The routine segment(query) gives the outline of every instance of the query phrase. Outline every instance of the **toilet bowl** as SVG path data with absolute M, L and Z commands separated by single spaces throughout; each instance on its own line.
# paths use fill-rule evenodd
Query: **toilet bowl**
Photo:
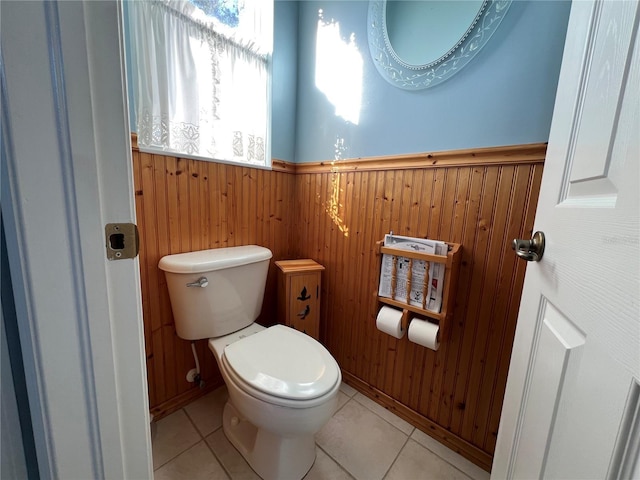
M 315 435 L 334 413 L 337 406 L 337 394 L 341 380 L 340 370 L 334 360 L 322 345 L 304 334 L 279 324 L 267 329 L 255 324 L 226 337 L 209 340 L 209 346 L 215 356 L 228 389 L 229 401 L 225 406 L 223 416 L 223 429 L 227 437 L 257 473 L 264 479 L 291 479 L 302 478 L 312 466 L 315 459 Z
M 266 480 L 302 478 L 313 465 L 315 458 L 315 435 L 335 412 L 341 375 L 337 362 L 319 341 L 281 324 L 266 328 L 254 322 L 260 312 L 271 251 L 258 245 L 217 249 L 164 256 L 158 266 L 165 272 L 178 336 L 190 340 L 206 338 L 226 384 L 230 396 L 223 413 L 223 432 L 259 476 Z

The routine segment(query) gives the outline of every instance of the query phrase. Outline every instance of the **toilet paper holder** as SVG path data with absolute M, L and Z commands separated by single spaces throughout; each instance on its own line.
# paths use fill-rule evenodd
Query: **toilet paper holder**
M 439 326 L 439 341 L 448 338 L 453 312 L 454 302 L 462 251 L 462 244 L 446 242 L 448 249 L 447 255 L 436 255 L 404 250 L 384 245 L 384 241 L 377 241 L 376 246 L 376 253 L 378 257 L 380 272 L 382 268 L 382 257 L 386 254 L 392 256 L 393 266 L 391 297 L 379 296 L 379 283 L 374 294 L 377 306 L 376 312 L 380 308 L 380 304 L 391 306 L 402 310 L 401 325 L 402 331 L 407 331 L 411 316 L 416 314 L 421 317 L 425 317 L 430 320 L 436 320 Z M 409 303 L 409 298 L 405 301 L 397 300 L 396 290 L 397 286 L 396 277 L 396 268 L 400 268 L 398 258 L 410 259 L 409 264 L 409 271 L 414 260 L 443 264 L 445 269 L 442 292 L 442 302 L 440 311 L 436 312 L 426 309 L 424 299 L 421 307 L 416 306 Z M 429 263 L 426 268 L 425 283 L 422 287 L 423 291 L 423 298 L 426 293 L 429 276 Z M 411 274 L 405 287 L 407 291 L 411 291 Z
M 410 312 L 406 308 L 402 310 L 401 323 L 401 328 L 403 332 L 404 332 L 408 331 L 409 319 Z

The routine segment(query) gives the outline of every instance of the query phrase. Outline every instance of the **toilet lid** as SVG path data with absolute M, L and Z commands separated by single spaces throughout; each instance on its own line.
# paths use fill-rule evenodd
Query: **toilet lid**
M 257 390 L 278 397 L 297 400 L 307 400 L 319 397 L 330 391 L 335 385 L 339 378 L 338 366 L 331 354 L 318 342 L 306 335 L 291 328 L 280 325 L 276 325 L 233 343 L 225 347 L 224 354 L 228 364 L 242 380 Z

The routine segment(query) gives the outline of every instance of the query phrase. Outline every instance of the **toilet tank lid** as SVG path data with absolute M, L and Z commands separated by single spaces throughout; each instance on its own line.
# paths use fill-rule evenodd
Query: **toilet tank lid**
M 245 265 L 262 261 L 269 260 L 272 256 L 272 252 L 267 248 L 255 245 L 212 249 L 168 255 L 161 258 L 159 262 L 159 268 L 165 272 L 176 273 L 200 273 Z

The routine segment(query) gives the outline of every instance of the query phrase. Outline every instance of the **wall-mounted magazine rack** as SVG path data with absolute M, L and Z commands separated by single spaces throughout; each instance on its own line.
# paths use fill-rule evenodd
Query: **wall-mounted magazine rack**
M 447 255 L 438 255 L 419 252 L 414 252 L 384 245 L 384 241 L 376 242 L 379 270 L 382 268 L 383 254 L 391 255 L 392 260 L 391 283 L 391 298 L 379 295 L 379 285 L 375 292 L 378 302 L 398 308 L 403 310 L 402 321 L 402 330 L 406 331 L 411 313 L 437 321 L 439 325 L 439 341 L 448 338 L 450 322 L 453 315 L 454 302 L 462 249 L 460 244 L 447 242 Z M 443 264 L 445 269 L 443 283 L 441 308 L 439 312 L 427 309 L 427 295 L 429 276 L 429 263 L 426 263 L 427 269 L 424 279 L 419 288 L 422 288 L 422 305 L 418 306 L 411 304 L 409 296 L 412 289 L 418 286 L 412 284 L 412 263 L 416 260 L 421 260 Z M 399 263 L 398 258 L 409 259 L 409 265 L 406 288 L 407 296 L 406 300 L 397 299 L 397 283 Z

